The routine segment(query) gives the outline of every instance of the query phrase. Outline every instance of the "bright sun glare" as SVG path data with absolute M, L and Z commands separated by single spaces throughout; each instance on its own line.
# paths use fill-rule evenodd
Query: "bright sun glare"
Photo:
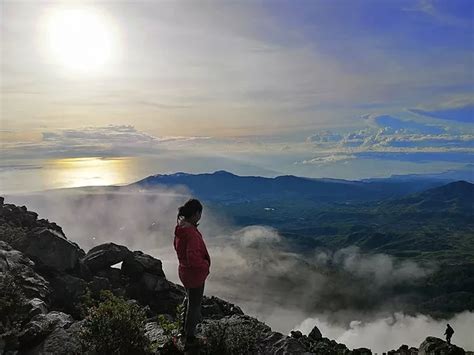
M 49 48 L 54 60 L 70 69 L 86 72 L 99 70 L 109 61 L 114 49 L 114 39 L 113 26 L 109 23 L 105 17 L 93 9 L 85 8 L 66 8 L 52 10 L 45 19 L 46 38 Z

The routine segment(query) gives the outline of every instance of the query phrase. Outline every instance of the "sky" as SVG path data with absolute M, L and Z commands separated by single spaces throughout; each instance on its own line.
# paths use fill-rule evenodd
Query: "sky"
M 10 1 L 1 0 L 1 33 L 0 190 L 4 192 L 87 185 L 102 185 L 132 182 L 150 174 L 179 172 L 204 173 L 223 169 L 239 175 L 275 176 L 289 174 L 300 176 L 356 179 L 414 173 L 431 173 L 460 168 L 474 161 L 474 26 L 474 2 L 457 0 L 383 1 L 362 0 L 304 1 Z

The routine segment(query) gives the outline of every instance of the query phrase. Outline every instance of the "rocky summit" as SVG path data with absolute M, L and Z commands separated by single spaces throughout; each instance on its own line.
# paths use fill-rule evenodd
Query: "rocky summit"
M 107 291 L 125 301 L 121 315 L 126 323 L 125 311 L 134 307 L 145 315 L 145 322 L 139 324 L 149 345 L 142 353 L 167 354 L 180 354 L 179 348 L 172 345 L 173 331 L 172 326 L 179 316 L 177 312 L 185 297 L 184 288 L 167 280 L 162 268 L 162 261 L 140 251 L 133 251 L 124 246 L 111 243 L 97 245 L 86 253 L 75 243 L 67 239 L 60 226 L 45 219 L 38 219 L 38 215 L 25 207 L 6 204 L 0 197 L 0 268 L 1 278 L 0 301 L 0 354 L 92 354 L 105 353 L 89 347 L 83 336 L 88 323 L 87 303 L 98 298 L 101 292 Z M 204 354 L 361 354 L 372 354 L 370 348 L 349 349 L 344 345 L 323 336 L 317 326 L 307 335 L 295 330 L 288 336 L 274 331 L 268 326 L 254 317 L 244 314 L 238 306 L 214 296 L 204 297 L 202 307 L 202 321 L 198 327 L 199 333 L 208 336 Z M 429 337 L 416 349 L 403 345 L 397 350 L 391 350 L 388 354 L 465 354 L 464 350 L 434 337 Z M 113 266 L 122 262 L 120 269 Z M 94 308 L 96 317 L 99 308 Z M 103 338 L 104 343 L 112 340 Z

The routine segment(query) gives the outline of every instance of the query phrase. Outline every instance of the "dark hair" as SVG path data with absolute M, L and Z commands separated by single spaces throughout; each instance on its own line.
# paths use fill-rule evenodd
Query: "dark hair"
M 199 200 L 192 198 L 191 197 L 184 205 L 179 207 L 178 209 L 177 222 L 181 216 L 188 218 L 192 217 L 196 212 L 202 212 L 203 208 L 203 207 Z

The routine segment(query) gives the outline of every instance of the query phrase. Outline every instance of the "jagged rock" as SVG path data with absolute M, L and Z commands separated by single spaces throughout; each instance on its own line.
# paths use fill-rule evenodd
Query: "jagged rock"
M 68 326 L 55 326 L 51 333 L 36 347 L 28 352 L 28 354 L 49 355 L 49 354 L 62 355 L 74 355 L 85 354 L 90 353 L 83 350 L 80 339 L 80 334 L 83 321 L 77 321 Z
M 82 278 L 67 274 L 59 274 L 51 277 L 49 279 L 51 287 L 54 291 L 51 296 L 52 303 L 54 306 L 74 315 L 75 316 L 79 315 L 78 305 L 81 301 L 82 296 L 87 292 L 87 283 Z
M 301 354 L 309 354 L 301 343 L 297 339 L 290 337 L 286 337 L 281 339 L 274 343 L 271 349 L 271 353 L 277 355 Z
M 225 316 L 236 315 L 244 315 L 243 311 L 237 306 L 231 303 L 225 301 L 215 296 L 208 297 L 204 295 L 202 302 L 202 313 L 204 317 L 212 318 L 217 319 L 221 318 Z
M 161 260 L 155 258 L 140 251 L 134 251 L 128 258 L 124 260 L 121 269 L 124 274 L 129 276 L 133 279 L 137 279 L 145 272 L 150 274 L 159 276 L 164 278 L 165 275 L 162 269 L 162 264 Z
M 322 335 L 320 331 L 317 326 L 314 326 L 310 333 L 309 332 L 308 337 L 312 340 L 318 340 L 322 338 Z
M 128 258 L 132 254 L 130 250 L 124 246 L 118 245 L 114 243 L 106 243 L 97 246 L 91 249 L 82 260 L 91 272 L 94 272 L 106 268 L 123 261 Z
M 31 346 L 36 344 L 41 341 L 48 335 L 52 332 L 55 327 L 67 327 L 72 324 L 74 320 L 70 315 L 60 312 L 53 311 L 46 314 L 40 314 L 32 318 L 26 325 L 19 336 L 19 340 L 22 348 L 26 347 L 27 348 Z
M 371 355 L 372 353 L 370 349 L 364 348 L 357 348 L 352 350 L 352 355 Z
M 170 291 L 171 287 L 170 282 L 163 277 L 147 273 L 143 273 L 139 279 L 130 283 L 126 288 L 127 297 L 138 300 L 142 304 L 149 305 L 152 310 L 158 313 L 164 313 L 173 314 L 175 313 L 175 309 L 178 303 L 173 303 L 173 298 L 169 298 L 172 294 Z
M 126 281 L 123 277 L 120 269 L 113 268 L 109 267 L 106 268 L 102 270 L 101 270 L 96 273 L 96 276 L 107 278 L 111 284 L 113 288 L 120 288 L 125 286 L 126 285 Z
M 290 334 L 291 337 L 297 339 L 301 338 L 304 335 L 298 330 L 294 330 L 296 331 L 291 331 Z
M 41 276 L 36 273 L 32 268 L 36 265 L 32 261 L 17 250 L 13 250 L 11 246 L 0 240 L 0 272 L 15 275 L 15 280 L 22 290 L 26 297 L 47 300 L 51 291 L 48 282 Z
M 428 355 L 432 353 L 442 353 L 445 355 L 463 355 L 466 353 L 463 349 L 452 344 L 449 344 L 441 339 L 434 337 L 428 337 L 420 344 L 418 355 Z
M 45 314 L 49 312 L 48 311 L 46 303 L 42 300 L 38 298 L 33 298 L 27 302 L 27 306 L 29 310 L 28 313 L 29 317 L 32 318 L 37 315 L 41 314 Z
M 33 260 L 38 266 L 48 268 L 59 271 L 71 270 L 75 268 L 84 253 L 81 249 L 54 231 L 47 229 L 42 229 L 37 232 L 29 232 L 28 234 L 17 239 L 12 242 L 12 247 L 21 251 Z
M 418 349 L 413 347 L 409 348 L 408 345 L 404 345 L 406 344 L 402 345 L 401 345 L 398 350 L 392 350 L 388 351 L 387 355 L 417 355 L 418 353 Z

